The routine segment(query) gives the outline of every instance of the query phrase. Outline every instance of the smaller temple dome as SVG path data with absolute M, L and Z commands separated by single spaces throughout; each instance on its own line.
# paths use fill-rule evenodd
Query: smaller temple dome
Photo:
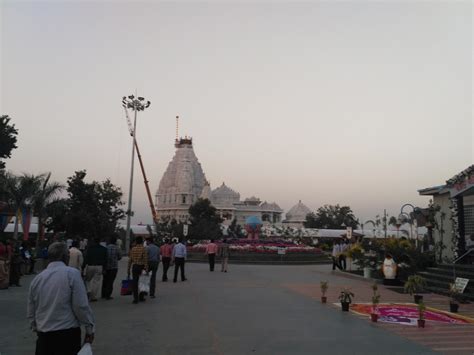
M 215 189 L 211 193 L 211 200 L 214 205 L 221 206 L 230 206 L 234 203 L 239 202 L 240 198 L 240 194 L 227 186 L 223 182 L 221 186 Z
M 311 211 L 307 206 L 303 204 L 300 200 L 297 204 L 290 209 L 286 214 L 286 222 L 301 222 L 299 223 L 306 221 L 306 217 Z

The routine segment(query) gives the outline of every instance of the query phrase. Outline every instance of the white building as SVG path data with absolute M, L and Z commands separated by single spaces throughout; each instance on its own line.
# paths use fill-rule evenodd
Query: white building
M 434 215 L 434 225 L 429 225 L 435 243 L 442 241 L 446 248 L 443 251 L 443 257 L 452 260 L 463 255 L 468 250 L 474 247 L 474 165 L 472 165 L 450 179 L 443 185 L 422 189 L 418 191 L 420 195 L 433 197 L 433 204 L 441 209 Z
M 200 198 L 207 198 L 218 211 L 225 224 L 230 224 L 232 220 L 236 219 L 238 224 L 244 225 L 247 217 L 254 216 L 259 218 L 265 223 L 277 223 L 281 222 L 282 209 L 275 203 L 262 202 L 256 197 L 250 197 L 241 202 L 239 193 L 228 187 L 223 183 L 213 191 L 194 152 L 192 138 L 185 137 L 175 141 L 176 152 L 161 180 L 156 195 L 156 204 L 159 219 L 175 219 L 182 222 L 187 221 L 189 216 L 188 211 L 190 206 Z

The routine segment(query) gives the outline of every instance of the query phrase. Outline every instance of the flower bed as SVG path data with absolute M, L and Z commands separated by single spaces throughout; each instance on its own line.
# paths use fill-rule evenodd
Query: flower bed
M 322 254 L 321 249 L 305 245 L 300 245 L 282 240 L 229 240 L 230 248 L 231 253 L 245 253 L 268 254 L 278 254 L 278 250 L 284 250 L 286 254 Z M 200 252 L 204 253 L 208 243 L 206 242 L 200 242 L 188 247 L 188 252 Z

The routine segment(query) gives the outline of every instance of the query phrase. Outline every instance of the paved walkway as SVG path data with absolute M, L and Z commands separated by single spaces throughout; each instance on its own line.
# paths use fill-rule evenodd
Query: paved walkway
M 392 326 L 372 323 L 353 314 L 345 313 L 330 305 L 322 305 L 319 301 L 319 281 L 328 280 L 330 284 L 329 301 L 334 301 L 342 285 L 352 287 L 356 294 L 356 301 L 366 302 L 365 289 L 370 293 L 369 283 L 331 273 L 330 266 L 270 266 L 230 265 L 230 273 L 209 272 L 206 264 L 187 264 L 187 276 L 189 281 L 175 283 L 158 283 L 158 298 L 133 306 L 131 297 L 122 297 L 117 294 L 119 281 L 116 282 L 115 299 L 111 301 L 100 301 L 92 305 L 97 321 L 96 341 L 93 346 L 95 355 L 140 354 L 308 354 L 320 353 L 343 354 L 433 354 L 433 344 L 421 344 L 424 339 L 419 336 L 424 331 L 413 327 L 394 330 Z M 25 314 L 27 285 L 31 277 L 24 277 L 24 287 L 0 291 L 0 354 L 33 354 L 35 337 L 28 329 Z M 382 290 L 382 300 L 388 300 L 391 293 L 395 301 L 400 295 L 390 291 Z M 123 278 L 125 273 L 123 260 L 121 267 L 119 279 Z

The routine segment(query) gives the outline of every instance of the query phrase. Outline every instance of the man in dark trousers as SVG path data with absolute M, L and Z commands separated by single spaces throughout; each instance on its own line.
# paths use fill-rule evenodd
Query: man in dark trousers
M 158 269 L 160 258 L 160 249 L 154 242 L 152 238 L 147 238 L 147 245 L 148 263 L 149 271 L 151 271 L 150 284 L 150 298 L 155 298 L 156 280 L 156 276 Z
M 187 280 L 185 276 L 185 262 L 187 255 L 186 247 L 183 242 L 183 238 L 180 238 L 178 243 L 174 246 L 172 254 L 172 259 L 175 263 L 174 276 L 173 282 L 175 283 L 177 282 L 178 270 L 181 269 L 181 281 L 185 281 Z
M 167 274 L 170 264 L 172 255 L 173 247 L 171 243 L 171 240 L 167 238 L 164 243 L 160 248 L 160 257 L 163 264 L 163 272 L 162 281 L 167 283 L 168 279 Z
M 208 259 L 210 268 L 210 271 L 212 272 L 214 271 L 215 263 L 215 259 L 218 249 L 217 245 L 214 243 L 214 239 L 211 239 L 209 244 L 206 247 L 206 254 L 208 255 Z
M 38 336 L 36 343 L 36 355 L 75 355 L 81 350 L 81 326 L 84 326 L 86 331 L 85 342 L 93 343 L 95 323 L 93 315 L 88 302 L 86 290 L 79 270 L 68 266 L 69 253 L 66 243 L 55 242 L 48 247 L 49 266 L 31 281 L 28 297 L 28 306 L 27 315 L 31 328 Z
M 128 278 L 130 278 L 130 274 L 132 271 L 132 283 L 133 295 L 134 299 L 132 303 L 137 304 L 139 300 L 139 294 L 138 289 L 139 279 L 141 274 L 143 270 L 148 271 L 148 257 L 147 252 L 143 244 L 143 239 L 140 237 L 135 237 L 135 244 L 131 250 L 130 250 L 128 266 Z
M 118 261 L 121 260 L 121 256 L 122 256 L 120 248 L 116 244 L 118 236 L 114 235 L 110 238 L 110 242 L 107 246 L 107 263 L 105 273 L 103 278 L 102 297 L 108 300 L 112 300 L 113 284 L 117 275 L 118 269 Z

